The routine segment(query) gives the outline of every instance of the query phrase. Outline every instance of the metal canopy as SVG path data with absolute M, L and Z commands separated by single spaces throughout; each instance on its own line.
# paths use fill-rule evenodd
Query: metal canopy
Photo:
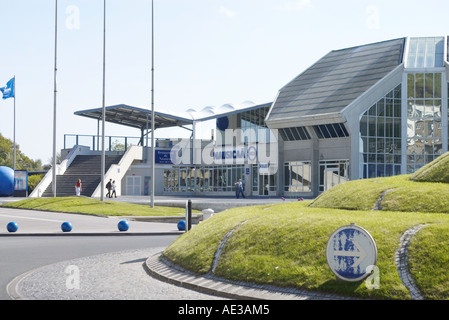
M 151 122 L 151 112 L 152 111 L 123 104 L 106 107 L 106 117 L 105 121 L 135 128 L 142 130 L 146 130 L 148 127 L 148 123 Z M 155 111 L 155 129 L 174 127 L 178 126 L 193 125 L 193 120 L 166 113 L 159 112 Z M 98 120 L 102 120 L 102 108 L 98 108 L 96 109 L 92 109 L 74 112 L 76 115 Z

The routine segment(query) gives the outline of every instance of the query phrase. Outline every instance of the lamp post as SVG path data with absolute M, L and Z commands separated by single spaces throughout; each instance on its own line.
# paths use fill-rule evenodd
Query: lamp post
M 154 100 L 154 0 L 152 0 L 152 8 L 151 12 L 152 16 L 151 20 L 152 22 L 152 38 L 151 42 L 152 46 L 152 57 L 151 76 L 152 80 L 151 91 L 151 130 L 152 134 L 151 139 L 151 163 L 152 161 L 151 168 L 151 208 L 154 208 L 154 198 L 155 190 L 154 192 L 155 184 L 155 123 Z
M 104 201 L 105 177 L 105 114 L 106 116 L 105 107 L 105 69 L 106 47 L 106 0 L 104 0 L 104 13 L 103 36 L 103 78 L 102 101 L 102 143 L 101 166 L 101 201 Z
M 57 153 L 56 149 L 57 121 L 57 46 L 58 24 L 58 0 L 56 0 L 55 3 L 55 57 L 54 64 L 54 98 L 53 133 L 53 150 L 52 173 L 52 187 L 53 197 L 56 197 L 57 193 L 56 188 L 57 183 L 56 178 L 56 163 Z

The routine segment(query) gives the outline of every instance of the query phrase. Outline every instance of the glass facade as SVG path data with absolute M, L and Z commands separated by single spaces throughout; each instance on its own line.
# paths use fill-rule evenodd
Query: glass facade
M 288 162 L 284 164 L 284 191 L 289 192 L 312 192 L 312 166 L 311 162 Z
M 277 140 L 275 138 L 272 134 L 265 123 L 265 119 L 271 107 L 264 107 L 243 112 L 240 116 L 241 128 L 243 132 L 242 141 L 245 145 L 259 143 L 269 143 Z
M 412 173 L 442 154 L 442 73 L 409 73 L 407 76 L 407 143 L 406 151 L 407 155 L 407 173 Z
M 410 38 L 406 67 L 407 68 L 427 68 L 444 67 L 443 57 L 444 59 L 444 37 L 423 37 L 419 38 Z
M 244 165 L 228 165 L 226 166 L 215 166 L 193 167 L 172 167 L 174 168 L 164 170 L 164 192 L 235 192 L 234 183 L 241 178 L 245 184 Z
M 362 146 L 361 149 L 363 156 L 363 172 L 362 177 L 367 178 L 384 177 L 398 175 L 401 173 L 401 97 L 401 85 L 398 86 L 381 99 L 362 115 L 360 126 L 360 133 Z

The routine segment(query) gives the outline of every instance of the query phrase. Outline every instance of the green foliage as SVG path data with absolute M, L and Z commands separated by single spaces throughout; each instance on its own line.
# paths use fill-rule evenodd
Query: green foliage
M 35 161 L 29 158 L 20 151 L 19 145 L 16 145 L 16 170 L 41 171 L 42 169 L 42 160 L 37 160 Z M 13 142 L 9 139 L 3 137 L 0 132 L 0 166 L 4 166 L 8 167 L 13 168 L 13 154 L 14 146 Z
M 28 193 L 31 194 L 38 185 L 44 176 L 42 175 L 33 175 L 28 177 Z

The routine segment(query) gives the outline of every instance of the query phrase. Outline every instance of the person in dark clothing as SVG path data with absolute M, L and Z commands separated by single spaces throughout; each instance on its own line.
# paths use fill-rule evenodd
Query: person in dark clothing
M 110 181 L 106 184 L 106 188 L 108 191 L 106 195 L 106 197 L 112 198 L 110 197 L 112 197 L 111 193 L 112 185 L 112 179 L 110 179 Z

